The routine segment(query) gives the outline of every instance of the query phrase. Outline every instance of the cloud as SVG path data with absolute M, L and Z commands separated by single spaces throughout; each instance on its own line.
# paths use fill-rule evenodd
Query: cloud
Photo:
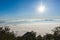
M 22 35 L 26 32 L 28 31 L 32 31 L 32 30 L 38 33 L 36 34 L 38 35 L 40 35 L 38 34 L 43 35 L 47 33 L 51 33 L 52 31 L 51 30 L 55 27 L 59 26 L 60 24 L 60 23 L 29 23 L 31 24 L 27 23 L 29 24 L 18 24 L 14 26 L 14 24 L 11 28 L 12 30 L 17 31 L 17 35 Z
M 12 24 L 21 24 L 32 23 L 38 23 L 41 22 L 39 23 L 51 22 L 60 22 L 60 19 L 16 19 L 12 20 L 11 18 L 11 20 L 7 19 L 9 20 L 0 20 L 0 25 L 1 23 Z
M 56 21 L 53 19 L 46 19 L 43 21 Z
M 8 20 L 0 20 L 0 23 L 5 23 L 8 24 L 10 26 L 11 30 L 15 31 L 15 32 L 18 31 L 17 33 L 18 35 L 23 35 L 24 33 L 28 31 L 32 31 L 32 30 L 34 31 L 37 32 L 37 35 L 41 34 L 42 35 L 46 33 L 50 32 L 50 34 L 52 29 L 57 26 L 60 26 L 60 19 L 14 19 L 13 20 L 11 19 L 10 20 L 8 19 Z M 13 25 L 14 23 L 15 25 Z M 10 24 L 12 24 L 10 25 Z M 12 26 L 11 26 L 12 25 Z
M 1 20 L 0 19 L 0 24 L 3 23 L 5 23 L 7 21 Z

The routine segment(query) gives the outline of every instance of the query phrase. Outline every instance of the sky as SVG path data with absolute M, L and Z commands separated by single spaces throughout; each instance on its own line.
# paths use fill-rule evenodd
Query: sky
M 0 0 L 0 18 L 25 18 L 38 17 L 49 17 L 54 16 L 52 17 L 59 16 L 60 16 L 60 0 Z M 46 5 L 46 12 L 42 14 L 41 14 L 37 12 L 37 8 L 41 3 L 42 2 L 45 7 Z
M 3 26 L 1 25 L 5 26 L 8 25 L 6 26 L 10 26 L 11 30 L 15 31 L 17 34 L 18 35 L 22 35 L 26 32 L 28 31 L 32 31 L 32 30 L 38 33 L 36 34 L 39 35 L 39 34 L 43 35 L 47 33 L 51 33 L 53 31 L 51 31 L 54 27 L 59 26 L 60 26 L 60 0 L 0 0 L 0 26 Z M 38 6 L 42 5 L 41 4 L 41 2 L 44 7 L 45 5 L 45 12 L 43 13 L 38 13 L 37 10 Z

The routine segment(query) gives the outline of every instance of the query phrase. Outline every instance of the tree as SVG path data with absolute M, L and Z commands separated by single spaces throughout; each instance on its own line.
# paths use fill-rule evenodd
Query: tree
M 38 40 L 42 40 L 42 36 L 40 35 L 38 35 L 36 39 Z
M 33 32 L 28 32 L 26 33 L 22 36 L 23 40 L 36 40 L 36 32 L 35 32 L 31 31 Z
M 9 31 L 11 29 L 7 27 L 4 28 L 0 27 L 0 40 L 16 40 L 15 34 L 14 33 Z
M 57 28 L 54 28 L 53 33 L 54 31 L 54 40 L 60 40 L 60 27 L 55 27 Z
M 22 40 L 23 38 L 19 36 L 18 36 L 16 40 Z
M 43 39 L 46 40 L 52 40 L 53 39 L 53 35 L 51 34 L 48 34 L 44 35 Z

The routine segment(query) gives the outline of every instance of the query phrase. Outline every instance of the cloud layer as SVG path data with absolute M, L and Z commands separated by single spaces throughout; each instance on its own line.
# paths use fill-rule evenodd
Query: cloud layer
M 0 24 L 3 23 L 14 24 L 21 23 L 19 24 L 28 23 L 34 23 L 41 22 L 39 23 L 51 22 L 60 22 L 60 19 L 16 19 L 18 20 L 14 19 L 16 20 L 0 20 Z
M 54 27 L 59 26 L 60 26 L 60 19 L 17 19 L 11 20 L 13 19 L 9 20 L 0 20 L 0 25 L 3 24 L 1 25 L 6 25 L 10 26 L 11 30 L 15 31 L 17 34 L 18 35 L 22 35 L 28 31 L 32 31 L 32 30 L 38 33 L 36 34 L 38 35 L 40 34 L 43 35 L 46 33 L 52 33 L 52 31 L 51 31 Z

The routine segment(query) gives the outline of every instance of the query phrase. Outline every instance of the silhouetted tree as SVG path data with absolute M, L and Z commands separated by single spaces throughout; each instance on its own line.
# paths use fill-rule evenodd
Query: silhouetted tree
M 1 26 L 0 29 L 0 40 L 16 40 L 15 34 L 14 33 L 9 31 L 10 29 L 7 27 L 4 28 L 4 30 Z
M 37 40 L 43 40 L 41 35 L 38 35 L 36 39 Z
M 36 32 L 31 31 L 33 32 L 28 32 L 24 34 L 22 38 L 24 39 L 22 40 L 36 40 Z
M 54 39 L 52 34 L 46 34 L 45 36 L 44 34 L 43 40 L 53 40 Z
M 18 36 L 16 40 L 23 40 L 25 38 L 23 38 L 19 36 Z
M 54 40 L 60 40 L 60 27 L 57 27 L 53 30 L 54 34 Z

